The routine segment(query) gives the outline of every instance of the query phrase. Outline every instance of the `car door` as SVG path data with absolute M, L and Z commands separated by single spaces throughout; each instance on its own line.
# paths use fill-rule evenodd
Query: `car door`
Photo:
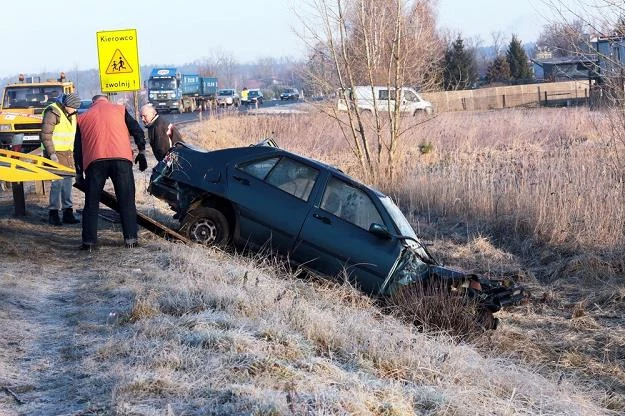
M 291 257 L 295 261 L 321 273 L 332 276 L 344 276 L 367 293 L 377 293 L 394 264 L 401 250 L 400 245 L 396 239 L 383 239 L 367 231 L 372 223 L 385 224 L 373 198 L 366 190 L 332 175 L 328 180 L 319 204 L 313 206 L 304 223 Z
M 254 248 L 265 248 L 285 253 L 291 248 L 312 205 L 309 200 L 314 188 L 319 172 L 316 168 L 286 156 L 272 156 L 228 166 L 228 198 L 237 206 L 239 223 L 239 243 L 249 244 Z

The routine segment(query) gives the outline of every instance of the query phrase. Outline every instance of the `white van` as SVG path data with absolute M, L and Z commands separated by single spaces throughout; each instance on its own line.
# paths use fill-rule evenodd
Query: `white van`
M 396 96 L 396 92 L 395 88 L 391 88 L 379 86 L 356 86 L 352 93 L 351 89 L 345 90 L 345 97 L 353 101 L 356 107 L 362 111 L 373 111 L 374 107 L 374 95 L 378 111 L 389 111 L 389 105 L 392 112 L 394 109 Z M 430 114 L 434 111 L 431 103 L 423 99 L 414 89 L 407 87 L 402 87 L 399 91 L 400 101 L 400 112 L 415 115 L 422 113 Z M 347 111 L 347 104 L 341 95 L 339 90 L 338 111 Z

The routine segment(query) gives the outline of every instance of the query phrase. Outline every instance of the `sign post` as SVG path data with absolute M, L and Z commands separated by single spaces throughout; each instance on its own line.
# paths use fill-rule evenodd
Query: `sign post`
M 140 73 L 140 69 L 138 56 L 137 33 L 136 29 L 127 29 L 123 30 L 103 31 L 96 32 L 97 40 L 98 56 L 101 91 L 108 94 L 129 91 L 133 91 L 135 111 L 135 118 L 138 118 L 138 97 L 136 91 L 141 90 Z

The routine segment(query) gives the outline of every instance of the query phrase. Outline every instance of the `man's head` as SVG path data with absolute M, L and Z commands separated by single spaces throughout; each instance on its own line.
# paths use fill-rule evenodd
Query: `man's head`
M 156 110 L 152 104 L 147 104 L 143 106 L 142 107 L 140 113 L 140 117 L 142 121 L 146 127 L 150 125 L 154 120 L 158 114 Z
M 80 97 L 75 93 L 69 93 L 64 96 L 62 100 L 62 103 L 66 110 L 68 114 L 72 114 L 75 113 L 80 106 L 81 102 Z
M 94 95 L 92 99 L 92 103 L 94 103 L 97 101 L 108 101 L 108 97 L 106 95 L 100 94 L 96 94 L 98 95 Z

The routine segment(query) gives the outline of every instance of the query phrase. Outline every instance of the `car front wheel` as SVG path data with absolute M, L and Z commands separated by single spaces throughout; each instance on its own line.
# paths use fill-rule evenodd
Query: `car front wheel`
M 188 212 L 184 220 L 181 228 L 181 232 L 192 241 L 198 243 L 208 246 L 216 246 L 223 247 L 227 245 L 230 239 L 230 233 L 228 221 L 222 213 L 214 208 L 204 207 L 200 207 Z

